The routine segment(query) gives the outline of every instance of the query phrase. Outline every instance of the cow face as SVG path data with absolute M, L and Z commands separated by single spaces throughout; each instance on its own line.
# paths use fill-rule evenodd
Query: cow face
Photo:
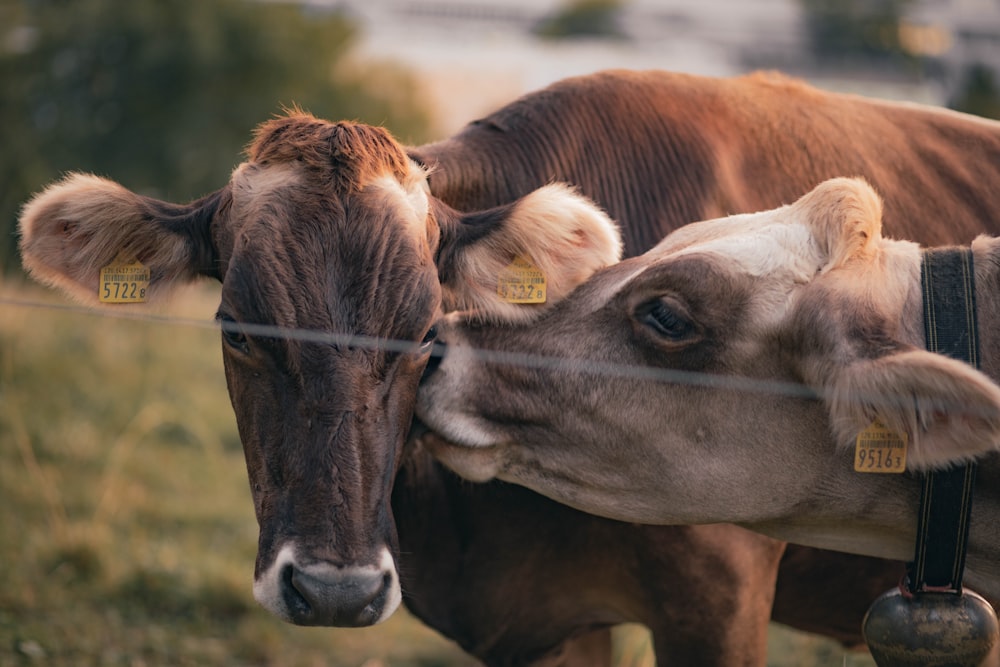
M 649 523 L 769 522 L 821 506 L 815 490 L 831 488 L 831 471 L 852 470 L 847 444 L 876 419 L 909 439 L 909 469 L 946 466 L 995 449 L 1000 428 L 1000 389 L 972 367 L 923 350 L 919 284 L 920 251 L 915 244 L 881 238 L 879 198 L 864 182 L 839 178 L 823 184 L 794 204 L 772 211 L 697 223 L 677 230 L 648 254 L 600 271 L 557 306 L 529 322 L 483 327 L 462 314 L 451 314 L 438 329 L 449 352 L 422 384 L 416 414 L 439 435 L 425 438 L 440 459 L 461 474 L 480 481 L 494 477 L 522 484 L 579 509 L 619 519 Z
M 616 260 L 621 247 L 616 229 L 603 213 L 565 186 L 550 185 L 506 206 L 462 215 L 428 195 L 425 174 L 384 130 L 352 123 L 330 123 L 297 113 L 261 125 L 247 157 L 220 191 L 188 205 L 174 205 L 139 196 L 112 182 L 77 174 L 41 193 L 25 207 L 21 222 L 23 260 L 32 275 L 89 302 L 96 301 L 100 269 L 120 256 L 136 259 L 151 269 L 150 298 L 174 284 L 207 274 L 223 283 L 218 313 L 228 385 L 244 449 L 260 534 L 253 592 L 260 603 L 281 618 L 304 625 L 362 626 L 385 620 L 396 608 L 401 596 L 394 556 L 396 537 L 389 499 L 412 414 L 418 380 L 431 352 L 435 323 L 443 309 L 472 307 L 516 317 L 527 311 L 502 300 L 497 287 L 505 268 L 518 258 L 526 258 L 548 276 L 549 297 L 557 300 L 593 271 Z

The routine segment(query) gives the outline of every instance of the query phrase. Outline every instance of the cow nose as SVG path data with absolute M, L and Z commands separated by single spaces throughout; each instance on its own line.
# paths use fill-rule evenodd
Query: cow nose
M 392 573 L 360 571 L 346 572 L 330 570 L 317 573 L 305 571 L 289 563 L 281 574 L 281 592 L 291 621 L 297 625 L 310 626 L 354 627 L 370 626 L 381 620 L 393 585 Z
M 386 620 L 398 607 L 401 601 L 401 591 L 394 558 L 384 545 L 367 564 L 348 564 L 332 562 L 324 558 L 306 560 L 296 555 L 300 548 L 293 541 L 282 546 L 269 567 L 260 566 L 261 553 L 258 553 L 258 569 L 254 581 L 254 598 L 267 610 L 286 621 L 301 625 L 347 627 L 369 626 Z

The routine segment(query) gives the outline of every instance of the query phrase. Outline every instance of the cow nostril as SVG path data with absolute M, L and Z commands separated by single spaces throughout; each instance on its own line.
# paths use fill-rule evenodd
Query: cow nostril
M 393 586 L 394 578 L 392 574 L 387 572 L 382 578 L 382 584 L 381 589 L 379 593 L 379 600 L 384 602 L 384 600 Z
M 308 618 L 311 614 L 312 609 L 308 601 L 300 591 L 295 582 L 295 568 L 291 565 L 287 565 L 282 568 L 280 575 L 281 587 L 284 600 L 291 616 L 296 619 L 303 618 Z

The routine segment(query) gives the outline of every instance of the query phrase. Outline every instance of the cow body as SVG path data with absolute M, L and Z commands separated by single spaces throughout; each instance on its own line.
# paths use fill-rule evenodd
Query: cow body
M 511 484 L 470 485 L 436 463 L 425 452 L 415 451 L 404 464 L 392 496 L 401 547 L 400 567 L 407 608 L 416 616 L 489 665 L 580 664 L 570 653 L 576 643 L 592 641 L 619 623 L 641 623 L 650 628 L 657 657 L 663 665 L 760 665 L 766 653 L 767 622 L 770 613 L 783 543 L 728 525 L 709 527 L 641 527 L 587 515 Z M 839 617 L 856 624 L 858 609 L 842 609 L 828 615 L 831 627 Z M 608 664 L 608 647 L 587 657 L 585 664 Z M 859 580 L 854 586 L 857 601 L 873 591 L 870 581 Z M 837 637 L 854 644 L 857 636 Z M 785 622 L 796 623 L 794 615 L 786 614 Z
M 561 249 L 546 270 L 550 299 L 562 298 L 576 282 L 617 257 L 607 216 L 553 181 L 566 181 L 609 212 L 621 226 L 628 255 L 645 250 L 669 230 L 708 214 L 757 209 L 791 200 L 823 178 L 842 173 L 863 173 L 883 187 L 891 213 L 887 225 L 904 225 L 923 241 L 964 240 L 973 225 L 943 227 L 944 214 L 986 210 L 1000 189 L 994 172 L 998 142 L 995 126 L 956 114 L 829 95 L 779 77 L 757 76 L 719 80 L 657 72 L 613 72 L 572 79 L 523 98 L 444 141 L 404 151 L 384 131 L 348 123 L 325 123 L 298 113 L 262 125 L 243 163 L 223 189 L 184 206 L 138 196 L 104 179 L 75 175 L 43 192 L 26 207 L 21 221 L 22 256 L 33 276 L 93 302 L 101 267 L 123 253 L 151 267 L 153 296 L 176 283 L 207 275 L 224 283 L 219 311 L 228 384 L 243 442 L 260 530 L 254 595 L 280 617 L 302 624 L 365 625 L 387 618 L 400 598 L 396 520 L 388 499 L 404 457 L 403 445 L 419 378 L 433 343 L 434 321 L 443 310 L 473 307 L 517 317 L 522 310 L 497 298 L 496 275 L 521 254 L 537 262 L 548 256 L 534 248 Z M 544 536 L 508 537 L 512 544 L 544 542 Z
M 640 623 L 650 628 L 659 665 L 760 664 L 765 656 L 765 617 L 773 594 L 772 620 L 800 630 L 823 634 L 851 647 L 861 645 L 860 622 L 871 601 L 897 582 L 903 571 L 898 563 L 790 545 L 783 553 L 780 543 L 729 525 L 679 527 L 634 525 L 585 514 L 522 487 L 507 483 L 469 484 L 434 461 L 417 445 L 407 456 L 393 492 L 393 505 L 399 531 L 404 602 L 413 614 L 488 664 L 580 664 L 572 652 L 575 644 L 593 642 L 603 628 L 625 622 Z M 608 651 L 589 653 L 589 664 L 606 664 Z
M 463 211 L 513 200 L 554 179 L 575 184 L 622 226 L 626 257 L 646 251 L 681 224 L 737 213 L 760 211 L 792 202 L 822 181 L 839 176 L 862 176 L 877 187 L 885 202 L 885 233 L 932 245 L 970 242 L 978 233 L 1000 230 L 996 212 L 1000 198 L 1000 123 L 939 108 L 825 92 L 779 74 L 763 73 L 720 79 L 656 71 L 614 71 L 567 79 L 525 97 L 470 125 L 450 139 L 408 150 L 411 156 L 431 168 L 430 183 L 433 193 Z
M 516 326 L 480 327 L 455 316 L 441 336 L 464 345 L 453 348 L 423 386 L 418 413 L 429 425 L 466 446 L 429 438 L 442 460 L 469 477 L 512 480 L 577 508 L 624 520 L 669 524 L 729 521 L 796 543 L 903 560 L 913 555 L 921 481 L 913 473 L 981 458 L 970 532 L 966 582 L 994 602 L 1000 598 L 1000 494 L 997 479 L 1000 461 L 1000 389 L 990 378 L 1000 378 L 1000 339 L 997 334 L 1000 240 L 980 236 L 973 243 L 982 371 L 924 349 L 919 246 L 881 237 L 881 201 L 864 181 L 834 178 L 794 203 L 775 210 L 696 223 L 674 232 L 649 253 L 598 273 L 545 315 Z M 854 439 L 875 421 L 907 438 L 906 474 L 862 474 L 855 471 Z M 472 350 L 517 351 L 527 348 L 563 359 L 560 363 L 524 368 L 481 361 Z M 629 369 L 657 369 L 661 377 L 629 375 Z

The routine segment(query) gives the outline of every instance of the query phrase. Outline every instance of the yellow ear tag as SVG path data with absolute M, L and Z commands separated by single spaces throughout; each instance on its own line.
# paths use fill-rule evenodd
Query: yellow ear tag
M 497 292 L 501 299 L 509 303 L 522 304 L 537 304 L 546 302 L 546 278 L 542 271 L 533 265 L 530 260 L 522 256 L 518 256 L 503 270 L 498 278 Z
M 150 269 L 137 260 L 129 259 L 119 255 L 111 264 L 102 268 L 100 273 L 99 294 L 99 301 L 103 303 L 145 303 L 150 281 Z
M 900 434 L 888 429 L 877 420 L 858 434 L 856 441 L 854 471 L 864 473 L 901 473 L 905 471 L 906 464 L 907 442 L 907 434 Z

